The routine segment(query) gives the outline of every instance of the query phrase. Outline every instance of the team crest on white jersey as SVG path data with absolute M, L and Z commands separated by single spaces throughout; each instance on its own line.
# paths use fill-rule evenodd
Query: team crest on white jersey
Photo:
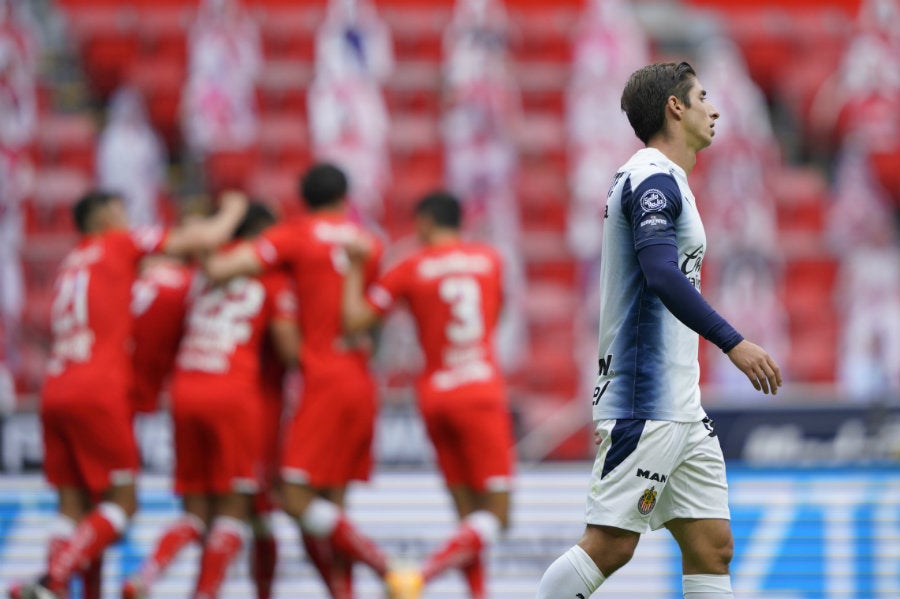
M 664 194 L 660 191 L 656 189 L 649 189 L 640 198 L 639 202 L 644 212 L 653 212 L 662 210 L 666 205 L 666 199 Z
M 638 510 L 642 515 L 646 515 L 650 513 L 656 505 L 658 492 L 655 490 L 655 486 L 651 486 L 642 493 L 637 505 Z

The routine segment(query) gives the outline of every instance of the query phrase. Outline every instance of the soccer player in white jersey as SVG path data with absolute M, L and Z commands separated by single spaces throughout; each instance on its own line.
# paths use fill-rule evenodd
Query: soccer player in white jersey
M 732 599 L 729 566 L 733 551 L 724 460 L 713 426 L 700 404 L 698 333 L 721 348 L 759 391 L 774 394 L 783 382 L 778 365 L 761 347 L 746 340 L 707 303 L 700 294 L 700 268 L 707 244 L 697 204 L 686 180 L 700 150 L 711 144 L 718 112 L 709 101 L 691 65 L 683 62 L 652 64 L 632 73 L 622 94 L 621 106 L 637 136 L 645 145 L 616 173 L 608 194 L 602 247 L 598 379 L 592 400 L 598 447 L 587 500 L 586 528 L 581 540 L 546 569 L 537 592 L 537 599 L 585 599 L 614 572 L 630 560 L 642 533 L 665 526 L 677 541 L 682 552 L 683 592 L 686 599 Z

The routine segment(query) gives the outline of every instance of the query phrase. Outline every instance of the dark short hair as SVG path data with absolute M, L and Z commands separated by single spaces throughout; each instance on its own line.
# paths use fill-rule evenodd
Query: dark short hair
M 665 109 L 668 98 L 673 95 L 690 108 L 689 92 L 697 75 L 692 66 L 686 62 L 652 63 L 636 71 L 629 77 L 622 94 L 620 104 L 621 108 L 625 113 L 637 137 L 645 144 L 662 129 L 665 123 Z
M 95 189 L 84 194 L 72 207 L 72 215 L 77 230 L 82 233 L 89 233 L 90 218 L 97 210 L 115 201 L 121 201 L 121 197 L 115 193 L 103 190 Z
M 331 163 L 319 163 L 309 168 L 300 179 L 300 194 L 304 202 L 308 207 L 313 209 L 338 203 L 347 195 L 348 183 L 347 177 L 341 169 Z
M 248 239 L 254 237 L 277 221 L 277 217 L 270 207 L 264 202 L 257 200 L 251 200 L 248 205 L 247 210 L 242 220 L 238 225 L 234 232 L 233 237 L 236 239 Z
M 462 211 L 461 204 L 458 198 L 450 192 L 439 190 L 428 194 L 421 199 L 417 204 L 415 208 L 415 216 L 427 216 L 438 226 L 456 229 L 461 228 L 462 216 Z

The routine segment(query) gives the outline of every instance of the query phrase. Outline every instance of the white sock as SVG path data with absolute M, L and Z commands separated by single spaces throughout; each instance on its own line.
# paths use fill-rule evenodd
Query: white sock
M 52 520 L 49 527 L 49 536 L 53 538 L 68 539 L 71 537 L 75 530 L 77 523 L 71 518 L 62 514 L 56 514 Z
M 684 599 L 733 599 L 734 596 L 732 591 L 730 575 L 693 574 L 691 575 L 683 575 L 682 579 L 683 593 Z
M 497 516 L 490 512 L 485 510 L 479 510 L 468 515 L 463 522 L 476 532 L 481 540 L 482 544 L 486 546 L 494 543 L 499 535 L 502 526 L 500 521 Z
M 579 597 L 586 599 L 605 581 L 605 577 L 588 554 L 581 547 L 576 545 L 571 548 L 550 565 L 541 579 L 537 593 L 536 599 L 575 599 Z
M 341 511 L 339 507 L 333 503 L 321 498 L 315 498 L 309 504 L 300 517 L 300 522 L 302 529 L 315 537 L 328 537 L 337 525 L 341 515 Z
M 210 534 L 211 536 L 218 531 L 226 532 L 238 536 L 241 540 L 245 544 L 251 533 L 250 526 L 242 520 L 227 516 L 216 516 L 212 524 Z
M 127 526 L 129 519 L 128 515 L 122 507 L 115 503 L 109 502 L 103 502 L 96 508 L 100 513 L 112 526 L 117 533 L 121 533 Z

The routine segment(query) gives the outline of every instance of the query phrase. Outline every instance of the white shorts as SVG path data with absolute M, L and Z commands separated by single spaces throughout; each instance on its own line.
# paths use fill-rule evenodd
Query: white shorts
M 587 524 L 603 525 L 643 533 L 663 527 L 667 521 L 677 518 L 706 519 L 730 519 L 724 458 L 710 420 L 689 423 L 652 420 L 621 419 L 596 421 L 596 430 L 601 439 L 593 469 L 586 511 Z

